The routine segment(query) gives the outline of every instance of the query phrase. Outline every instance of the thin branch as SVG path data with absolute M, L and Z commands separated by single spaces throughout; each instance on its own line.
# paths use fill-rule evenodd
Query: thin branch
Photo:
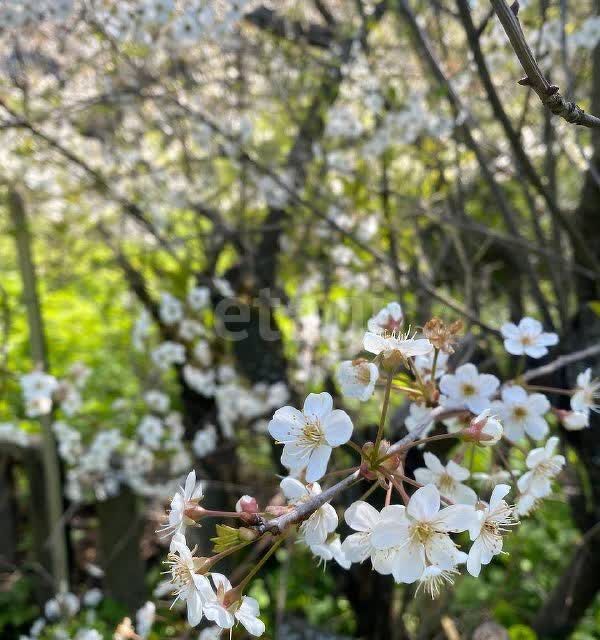
M 600 344 L 596 344 L 581 350 L 565 355 L 559 357 L 555 360 L 547 364 L 525 372 L 520 378 L 524 382 L 550 374 L 572 363 L 592 357 L 600 354 Z
M 490 0 L 493 7 L 509 39 L 512 47 L 527 76 L 518 82 L 522 85 L 531 86 L 542 102 L 552 113 L 561 117 L 570 123 L 591 128 L 600 128 L 600 119 L 587 113 L 575 103 L 567 100 L 561 95 L 557 86 L 550 83 L 544 75 L 538 64 L 534 54 L 526 39 L 517 16 L 518 8 L 518 1 L 514 4 L 512 9 L 505 0 Z

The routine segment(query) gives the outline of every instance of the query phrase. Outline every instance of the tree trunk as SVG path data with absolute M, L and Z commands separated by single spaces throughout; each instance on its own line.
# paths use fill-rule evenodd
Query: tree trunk
M 144 521 L 140 512 L 138 499 L 129 488 L 122 488 L 119 495 L 104 501 L 97 503 L 100 560 L 103 571 L 107 594 L 132 613 L 144 603 L 146 598 L 145 573 L 145 563 L 142 557 L 140 547 L 144 525 Z
M 51 428 L 51 416 L 41 416 L 42 438 L 41 449 L 44 478 L 42 486 L 45 490 L 45 497 L 37 504 L 37 508 L 47 509 L 50 526 L 50 536 L 46 542 L 50 542 L 50 550 L 52 573 L 55 589 L 68 589 L 69 572 L 66 528 L 63 519 L 63 501 L 60 466 L 54 437 Z M 36 366 L 41 366 L 47 372 L 48 366 L 44 330 L 40 304 L 37 291 L 37 281 L 35 268 L 32 256 L 31 240 L 24 203 L 22 198 L 16 190 L 10 189 L 8 195 L 8 207 L 13 226 L 23 288 L 23 298 L 27 313 L 31 358 Z

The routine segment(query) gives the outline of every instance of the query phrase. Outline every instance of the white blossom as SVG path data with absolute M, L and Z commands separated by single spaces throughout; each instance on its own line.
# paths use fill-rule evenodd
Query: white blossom
M 522 439 L 526 434 L 536 440 L 540 440 L 547 435 L 549 428 L 544 416 L 550 409 L 550 404 L 545 395 L 538 393 L 528 394 L 522 387 L 515 385 L 504 386 L 501 392 L 501 401 L 492 402 L 491 408 L 499 417 L 503 426 L 505 436 L 513 442 Z
M 309 483 L 320 479 L 325 474 L 332 449 L 345 443 L 350 439 L 353 427 L 350 417 L 343 410 L 333 410 L 333 399 L 329 393 L 311 394 L 306 397 L 302 412 L 290 406 L 284 407 L 276 411 L 268 426 L 269 433 L 278 442 L 284 444 L 281 462 L 295 473 L 306 468 L 306 478 Z
M 540 322 L 529 317 L 525 317 L 520 321 L 518 326 L 513 323 L 505 323 L 501 328 L 501 332 L 504 339 L 504 346 L 507 352 L 513 355 L 526 355 L 532 358 L 540 358 L 548 353 L 547 347 L 558 344 L 558 336 L 554 333 L 545 333 Z
M 161 295 L 159 310 L 159 315 L 162 322 L 167 325 L 172 325 L 180 322 L 183 318 L 183 306 L 180 300 L 168 293 L 164 292 Z
M 355 361 L 345 361 L 341 363 L 337 371 L 337 380 L 343 395 L 365 401 L 369 399 L 372 395 L 377 381 L 379 377 L 379 372 L 376 365 L 365 360 L 359 360 Z
M 136 632 L 138 636 L 144 639 L 148 637 L 155 620 L 156 612 L 156 607 L 153 602 L 147 601 L 136 613 Z
M 202 458 L 212 453 L 216 449 L 218 438 L 216 427 L 210 424 L 195 433 L 192 445 L 193 450 L 197 457 Z
M 159 413 L 166 413 L 169 408 L 170 400 L 168 396 L 160 391 L 155 389 L 147 391 L 144 395 L 144 401 L 150 409 Z
M 508 527 L 514 524 L 513 510 L 503 499 L 510 491 L 510 485 L 500 484 L 495 487 L 490 498 L 489 504 L 476 509 L 476 519 L 469 529 L 470 538 L 473 542 L 469 552 L 466 566 L 469 573 L 476 577 L 480 574 L 481 565 L 488 565 L 494 556 L 502 552 L 503 542 L 502 534 L 506 532 Z
M 188 623 L 192 626 L 196 626 L 201 621 L 203 614 L 203 595 L 211 589 L 207 577 L 196 573 L 196 564 L 192 551 L 188 548 L 184 536 L 180 533 L 176 533 L 173 538 L 166 563 L 170 568 L 175 598 L 174 603 L 180 600 L 186 602 Z
M 475 516 L 473 507 L 468 505 L 453 505 L 440 509 L 440 495 L 438 489 L 432 483 L 418 489 L 411 497 L 407 508 L 399 507 L 403 510 L 397 522 L 374 535 L 373 543 L 376 547 L 394 544 L 399 546 L 394 559 L 392 572 L 396 582 L 412 583 L 420 578 L 428 564 L 433 564 L 444 570 L 451 570 L 465 558 L 450 537 L 448 533 L 457 533 L 469 529 Z
M 188 292 L 187 301 L 190 308 L 195 311 L 200 311 L 209 305 L 210 301 L 210 291 L 208 287 L 202 286 L 194 287 Z
M 365 350 L 376 355 L 382 354 L 385 359 L 399 353 L 402 357 L 406 358 L 428 354 L 433 348 L 429 340 L 424 338 L 420 339 L 411 338 L 398 334 L 379 334 L 368 332 L 364 335 L 363 346 Z
M 575 392 L 571 398 L 570 404 L 573 411 L 589 414 L 590 411 L 600 412 L 600 405 L 598 401 L 600 397 L 600 380 L 596 379 L 592 379 L 592 373 L 590 368 L 577 375 L 577 383 Z
M 385 334 L 398 333 L 402 325 L 403 319 L 403 312 L 400 304 L 396 302 L 391 302 L 368 320 L 367 327 L 369 332 L 377 334 Z
M 440 381 L 440 390 L 443 395 L 440 398 L 440 404 L 448 408 L 466 408 L 476 414 L 480 413 L 490 406 L 491 398 L 499 386 L 499 379 L 490 374 L 480 374 L 475 366 L 469 362 L 457 368 L 454 374 L 445 374 Z
M 184 486 L 179 488 L 172 498 L 167 522 L 159 530 L 163 537 L 173 536 L 174 540 L 176 534 L 181 534 L 185 533 L 186 527 L 196 525 L 196 523 L 185 515 L 185 511 L 191 506 L 197 505 L 203 499 L 203 487 L 201 483 L 197 483 L 195 471 L 192 470 L 187 476 Z
M 329 503 L 325 503 L 311 514 L 300 526 L 300 531 L 305 541 L 308 546 L 323 544 L 327 538 L 329 534 L 336 530 L 338 523 L 338 518 L 335 510 Z M 280 486 L 285 496 L 291 504 L 298 504 L 304 502 L 314 496 L 321 494 L 321 487 L 316 481 L 306 486 L 296 479 L 288 476 L 281 481 Z
M 421 438 L 426 437 L 434 427 L 435 422 L 431 418 L 431 408 L 419 403 L 411 403 L 409 407 L 409 413 L 405 420 L 405 426 L 410 433 L 416 429 L 421 429 L 419 433 Z
M 241 600 L 230 604 L 226 603 L 225 595 L 232 590 L 232 585 L 224 575 L 217 573 L 211 573 L 210 575 L 215 588 L 214 591 L 208 582 L 208 588 L 203 584 L 204 616 L 223 629 L 232 629 L 236 621 L 241 623 L 250 634 L 257 637 L 262 635 L 265 630 L 264 624 L 258 617 L 260 613 L 258 603 L 255 599 L 248 596 L 242 596 Z
M 559 442 L 558 437 L 550 437 L 543 447 L 537 448 L 530 451 L 526 459 L 526 464 L 529 470 L 520 477 L 518 481 L 518 487 L 521 493 L 528 493 L 537 498 L 543 498 L 550 494 L 551 490 L 551 481 L 561 470 L 565 463 L 565 458 L 561 455 L 555 455 L 554 452 Z
M 158 368 L 163 370 L 167 369 L 174 364 L 184 364 L 186 360 L 186 356 L 185 347 L 178 343 L 170 341 L 165 341 L 153 350 L 151 354 L 151 358 Z
M 469 487 L 462 483 L 470 477 L 470 472 L 465 468 L 450 460 L 445 467 L 436 455 L 430 452 L 425 452 L 423 455 L 426 468 L 417 468 L 414 472 L 415 480 L 423 485 L 430 484 L 434 484 L 443 496 L 455 502 L 465 504 L 474 505 L 477 499 L 476 493 Z

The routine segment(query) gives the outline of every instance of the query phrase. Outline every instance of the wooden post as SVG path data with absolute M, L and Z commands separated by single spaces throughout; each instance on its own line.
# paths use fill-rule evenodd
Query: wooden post
M 63 507 L 60 473 L 60 466 L 54 438 L 52 433 L 50 416 L 41 416 L 42 433 L 41 452 L 45 490 L 45 501 L 35 506 L 40 509 L 46 509 L 50 528 L 49 545 L 54 589 L 67 588 L 69 581 L 67 547 L 64 522 L 62 517 Z M 23 198 L 13 187 L 8 190 L 8 210 L 13 223 L 19 266 L 23 287 L 23 297 L 28 319 L 31 356 L 34 363 L 47 371 L 48 364 L 42 316 L 38 294 L 35 268 L 32 257 L 31 240 Z

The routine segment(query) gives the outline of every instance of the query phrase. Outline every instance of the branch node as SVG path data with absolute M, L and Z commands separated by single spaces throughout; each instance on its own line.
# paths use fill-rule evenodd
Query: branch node
M 524 86 L 531 86 L 531 82 L 529 78 L 530 77 L 525 76 L 518 80 L 518 84 Z
M 520 9 L 520 5 L 518 1 L 519 0 L 515 0 L 515 1 L 510 7 L 511 10 L 515 16 L 518 16 L 518 13 Z

